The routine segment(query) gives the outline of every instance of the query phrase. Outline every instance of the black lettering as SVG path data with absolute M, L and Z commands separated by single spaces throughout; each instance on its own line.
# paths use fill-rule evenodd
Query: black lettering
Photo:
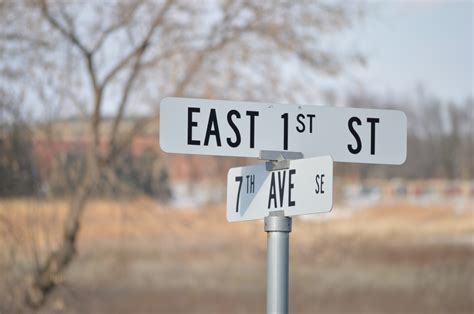
M 220 134 L 219 131 L 217 118 L 215 109 L 211 109 L 205 137 L 204 144 L 206 146 L 208 146 L 210 137 L 211 135 L 215 136 L 217 146 L 221 146 Z
M 275 183 L 275 179 L 274 172 L 272 172 L 270 187 L 268 203 L 268 209 L 270 209 L 271 205 L 271 200 L 273 199 L 275 208 L 277 207 L 276 190 Z
M 368 121 L 371 125 L 371 145 L 370 152 L 371 150 L 371 155 L 374 155 L 375 153 L 375 124 L 378 123 L 379 123 L 379 118 L 367 118 L 367 123 Z
M 289 183 L 288 200 L 288 206 L 291 207 L 295 206 L 295 201 L 292 200 L 292 196 L 291 192 L 294 187 L 294 183 L 292 183 L 292 176 L 296 174 L 296 169 L 290 169 L 289 172 Z
M 283 206 L 284 192 L 286 176 L 286 171 L 282 171 L 284 172 L 278 172 L 278 177 L 279 191 L 280 203 L 280 207 L 282 207 Z M 281 173 L 283 173 L 283 178 L 281 178 Z
M 352 148 L 354 147 L 350 144 L 348 145 L 347 146 L 349 150 L 352 154 L 357 154 L 361 151 L 362 147 L 360 138 L 358 134 L 355 130 L 353 126 L 354 121 L 355 122 L 359 125 L 361 125 L 361 121 L 360 119 L 356 117 L 353 117 L 349 119 L 348 124 L 349 129 L 351 133 L 354 137 L 356 141 L 357 145 L 356 148 Z
M 323 174 L 321 174 L 321 194 L 324 194 L 324 191 L 323 187 L 324 181 L 323 180 L 325 175 Z
M 312 133 L 313 131 L 313 118 L 315 118 L 315 114 L 307 114 L 307 117 L 311 118 L 310 119 L 310 131 L 308 132 Z
M 227 116 L 227 120 L 229 125 L 232 129 L 234 131 L 236 139 L 233 143 L 230 138 L 227 138 L 226 140 L 229 146 L 234 148 L 239 146 L 241 142 L 241 137 L 239 129 L 237 127 L 232 119 L 232 116 L 236 116 L 239 120 L 241 117 L 240 113 L 236 110 L 232 110 L 228 112 Z
M 258 116 L 259 116 L 259 112 L 255 111 L 246 111 L 246 115 L 249 116 L 250 116 L 250 148 L 254 148 L 255 144 L 255 117 Z
M 305 126 L 304 121 L 301 120 L 304 120 L 305 116 L 302 114 L 298 114 L 297 117 L 298 124 L 299 122 L 301 126 L 301 129 L 300 126 L 298 126 L 296 127 L 297 131 L 301 133 L 304 132 L 305 128 Z
M 255 175 L 252 175 L 250 178 L 250 193 L 254 193 L 255 191 Z
M 284 121 L 283 140 L 283 148 L 284 150 L 288 150 L 288 113 L 284 113 L 286 114 L 282 114 L 281 117 Z
M 239 208 L 239 201 L 240 197 L 241 189 L 243 178 L 242 176 L 237 176 L 235 179 L 236 182 L 239 182 L 238 192 L 237 195 L 236 208 L 236 212 L 238 212 Z
M 318 173 L 315 177 L 316 186 L 315 193 L 318 194 L 319 194 L 320 190 L 319 181 L 319 177 L 320 177 Z
M 188 112 L 187 131 L 187 141 L 188 145 L 200 145 L 200 141 L 198 140 L 193 140 L 192 137 L 192 127 L 194 127 L 198 126 L 198 123 L 192 120 L 192 114 L 195 112 L 199 113 L 200 112 L 200 108 L 194 107 L 188 107 Z

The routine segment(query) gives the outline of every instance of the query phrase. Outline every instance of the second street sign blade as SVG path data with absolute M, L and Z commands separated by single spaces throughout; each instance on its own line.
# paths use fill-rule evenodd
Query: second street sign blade
M 358 108 L 290 105 L 167 97 L 162 100 L 160 106 L 160 145 L 164 151 L 172 153 L 198 154 L 228 156 L 258 157 L 261 151 L 286 151 L 303 153 L 304 158 L 327 155 L 331 155 L 334 161 L 379 164 L 402 164 L 406 158 L 407 121 L 404 112 L 395 110 L 363 109 Z
M 333 199 L 333 161 L 330 155 L 306 159 L 292 160 L 288 169 L 270 171 L 266 170 L 265 164 L 230 169 L 227 178 L 227 220 L 230 222 L 260 219 L 268 216 L 271 211 L 282 210 L 286 216 L 291 216 L 315 213 L 327 212 L 332 209 Z

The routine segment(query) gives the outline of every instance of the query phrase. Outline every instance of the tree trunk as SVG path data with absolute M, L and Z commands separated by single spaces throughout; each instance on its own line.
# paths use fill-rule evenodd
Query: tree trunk
M 60 277 L 63 270 L 68 266 L 76 252 L 76 240 L 80 225 L 80 218 L 89 195 L 93 188 L 95 180 L 94 176 L 87 174 L 85 178 L 72 197 L 68 212 L 64 224 L 64 228 L 62 241 L 60 245 L 55 251 L 51 252 L 47 259 L 37 268 L 33 276 L 32 280 L 28 285 L 25 292 L 25 301 L 27 305 L 33 308 L 37 308 L 44 304 L 47 296 L 60 281 Z

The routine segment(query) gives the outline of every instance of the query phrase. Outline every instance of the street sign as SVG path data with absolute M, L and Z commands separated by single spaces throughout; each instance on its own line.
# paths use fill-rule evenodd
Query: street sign
M 229 169 L 227 180 L 227 218 L 229 222 L 260 219 L 268 216 L 270 212 L 283 210 L 285 216 L 291 216 L 315 213 L 328 212 L 332 209 L 333 185 L 333 161 L 330 155 L 312 158 L 295 160 L 290 160 L 288 169 L 267 171 L 265 164 Z
M 290 105 L 167 97 L 162 100 L 160 106 L 160 145 L 164 151 L 173 153 L 250 157 L 258 157 L 261 151 L 278 151 L 301 152 L 305 158 L 327 155 L 331 155 L 334 161 L 379 164 L 402 164 L 406 158 L 407 120 L 403 111 L 303 105 Z

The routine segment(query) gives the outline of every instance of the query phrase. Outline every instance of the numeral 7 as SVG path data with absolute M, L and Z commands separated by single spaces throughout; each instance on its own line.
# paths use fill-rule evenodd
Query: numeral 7
M 236 208 L 236 212 L 238 212 L 239 206 L 239 202 L 241 190 L 243 179 L 243 177 L 241 176 L 237 176 L 235 179 L 236 182 L 239 182 L 238 192 L 237 195 Z

